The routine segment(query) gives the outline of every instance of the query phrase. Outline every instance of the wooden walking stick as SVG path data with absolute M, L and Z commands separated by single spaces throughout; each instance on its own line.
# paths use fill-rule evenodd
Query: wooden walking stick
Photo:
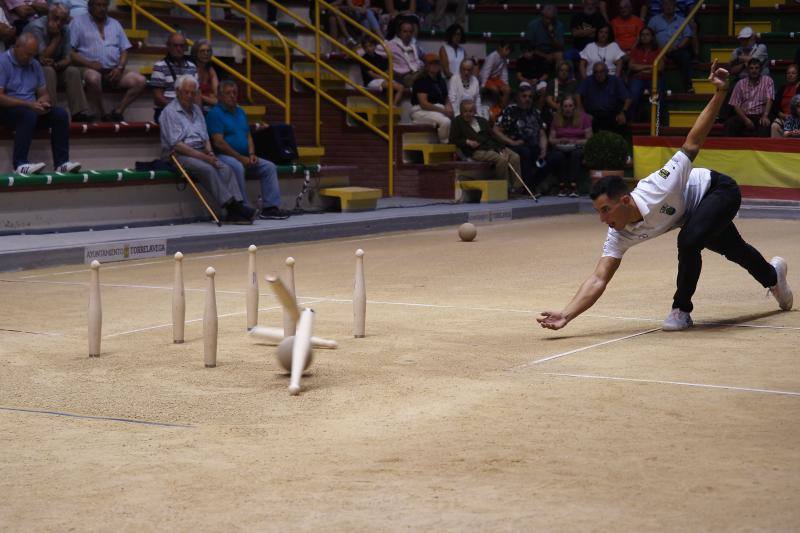
M 181 174 L 189 184 L 204 206 L 218 226 L 222 227 L 222 223 L 206 201 L 202 194 L 174 154 L 171 154 L 170 157 L 173 163 L 178 169 Z

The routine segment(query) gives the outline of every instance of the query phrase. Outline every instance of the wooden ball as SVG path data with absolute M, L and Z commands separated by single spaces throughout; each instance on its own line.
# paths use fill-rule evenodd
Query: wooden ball
M 284 338 L 279 344 L 277 348 L 277 359 L 280 366 L 289 372 L 291 372 L 292 362 L 292 353 L 294 340 L 295 336 L 290 336 Z M 306 361 L 305 370 L 309 367 L 313 359 L 313 350 L 310 349 Z
M 464 223 L 459 227 L 458 232 L 460 239 L 465 242 L 469 242 L 474 240 L 477 234 L 477 230 L 474 224 L 470 223 Z

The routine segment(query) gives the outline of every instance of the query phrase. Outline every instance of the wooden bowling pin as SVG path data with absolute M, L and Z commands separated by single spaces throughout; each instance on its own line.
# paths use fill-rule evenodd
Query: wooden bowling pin
M 281 280 L 275 276 L 268 275 L 265 278 L 272 288 L 276 296 L 282 305 L 285 312 L 287 312 L 295 323 L 300 319 L 300 312 L 293 294 L 289 292 L 287 288 Z
M 246 326 L 248 331 L 258 324 L 258 302 L 259 298 L 257 272 L 256 271 L 256 255 L 257 247 L 251 244 L 248 249 L 248 283 L 246 293 L 246 307 L 247 321 Z
M 300 391 L 300 383 L 303 371 L 305 369 L 307 361 L 311 348 L 311 340 L 313 328 L 314 312 L 312 309 L 304 309 L 298 322 L 292 352 L 292 364 L 289 389 L 290 395 L 297 395 Z
M 89 357 L 99 357 L 101 348 L 102 313 L 99 274 L 100 263 L 95 259 L 90 265 L 89 303 L 88 304 L 88 339 Z
M 175 261 L 174 268 L 174 278 L 172 302 L 173 338 L 173 342 L 177 344 L 184 342 L 185 319 L 185 297 L 182 262 L 183 256 L 182 252 L 177 252 L 174 256 Z
M 355 338 L 361 338 L 365 337 L 366 294 L 365 289 L 365 283 L 363 259 L 364 253 L 363 249 L 359 249 L 355 252 L 356 258 L 356 266 L 354 286 L 353 306 L 354 312 L 354 322 L 353 333 Z
M 293 297 L 296 307 L 296 293 L 294 277 L 294 269 L 295 261 L 293 257 L 288 257 L 285 262 L 287 268 L 285 285 L 287 289 Z M 283 315 L 283 319 L 284 337 L 293 336 L 296 330 L 296 320 L 292 318 L 292 315 L 284 310 Z
M 214 277 L 216 272 L 213 267 L 206 268 L 207 288 L 203 321 L 204 351 L 204 359 L 205 367 L 211 368 L 216 367 L 218 332 L 218 319 L 216 302 Z
M 282 328 L 272 327 L 257 326 L 248 332 L 252 336 L 277 344 L 285 338 Z M 311 341 L 312 348 L 325 348 L 334 349 L 338 348 L 338 343 L 334 340 L 326 339 L 312 336 Z

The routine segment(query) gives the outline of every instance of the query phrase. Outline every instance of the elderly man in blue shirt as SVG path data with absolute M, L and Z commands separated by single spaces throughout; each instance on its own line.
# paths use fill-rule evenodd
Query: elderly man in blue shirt
M 201 108 L 196 104 L 198 85 L 197 79 L 190 75 L 181 75 L 175 82 L 176 98 L 166 106 L 159 117 L 162 152 L 162 158 L 166 160 L 174 154 L 183 167 L 209 191 L 220 206 L 226 209 L 227 213 L 226 221 L 235 224 L 251 224 L 256 211 L 243 204 L 243 197 L 234 172 L 231 168 L 216 157 L 211 147 L 206 124 Z
M 13 154 L 13 164 L 16 172 L 25 175 L 33 174 L 41 171 L 46 165 L 42 162 L 32 163 L 27 159 L 35 130 L 49 128 L 55 171 L 68 173 L 80 169 L 79 163 L 69 161 L 69 115 L 64 109 L 52 105 L 47 89 L 42 67 L 35 58 L 39 51 L 37 38 L 32 33 L 23 33 L 17 40 L 13 48 L 0 55 L 0 123 L 15 132 Z
M 218 103 L 208 112 L 206 119 L 209 135 L 220 160 L 231 167 L 235 173 L 246 203 L 245 176 L 252 176 L 260 179 L 262 207 L 259 219 L 288 219 L 289 213 L 280 209 L 281 197 L 277 177 L 277 168 L 272 162 L 258 157 L 255 152 L 254 145 L 247 118 L 242 108 L 237 105 L 238 95 L 238 88 L 235 82 L 228 80 L 221 82 L 218 91 Z
M 663 0 L 661 4 L 662 13 L 651 18 L 648 25 L 654 32 L 658 47 L 663 48 L 685 19 L 680 15 L 676 14 L 676 0 Z M 694 93 L 692 82 L 692 74 L 690 40 L 693 34 L 688 24 L 681 35 L 676 39 L 666 57 L 677 63 L 683 83 L 683 92 Z
M 123 113 L 142 91 L 146 84 L 145 78 L 137 72 L 124 72 L 128 59 L 128 49 L 132 47 L 120 23 L 107 15 L 109 0 L 88 0 L 88 13 L 75 17 L 70 26 L 70 35 L 72 51 L 72 63 L 81 67 L 87 96 L 97 108 L 103 121 L 119 122 L 124 120 Z M 104 110 L 102 96 L 103 86 L 114 88 L 118 87 L 126 90 L 121 102 L 107 114 Z
M 595 133 L 601 130 L 613 131 L 624 136 L 627 132 L 627 121 L 626 116 L 631 104 L 630 94 L 620 78 L 608 74 L 608 66 L 603 62 L 598 62 L 593 65 L 593 74 L 584 79 L 579 87 L 579 92 L 585 111 L 592 116 L 592 126 Z

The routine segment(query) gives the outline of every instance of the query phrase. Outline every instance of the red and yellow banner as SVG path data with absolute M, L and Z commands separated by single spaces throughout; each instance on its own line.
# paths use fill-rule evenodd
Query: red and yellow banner
M 745 197 L 767 199 L 800 200 L 800 139 L 732 138 L 711 138 L 706 141 L 693 166 L 712 169 L 732 177 L 738 182 Z M 635 136 L 633 140 L 634 146 L 634 177 L 640 179 L 659 169 L 685 141 L 682 137 L 663 137 Z

